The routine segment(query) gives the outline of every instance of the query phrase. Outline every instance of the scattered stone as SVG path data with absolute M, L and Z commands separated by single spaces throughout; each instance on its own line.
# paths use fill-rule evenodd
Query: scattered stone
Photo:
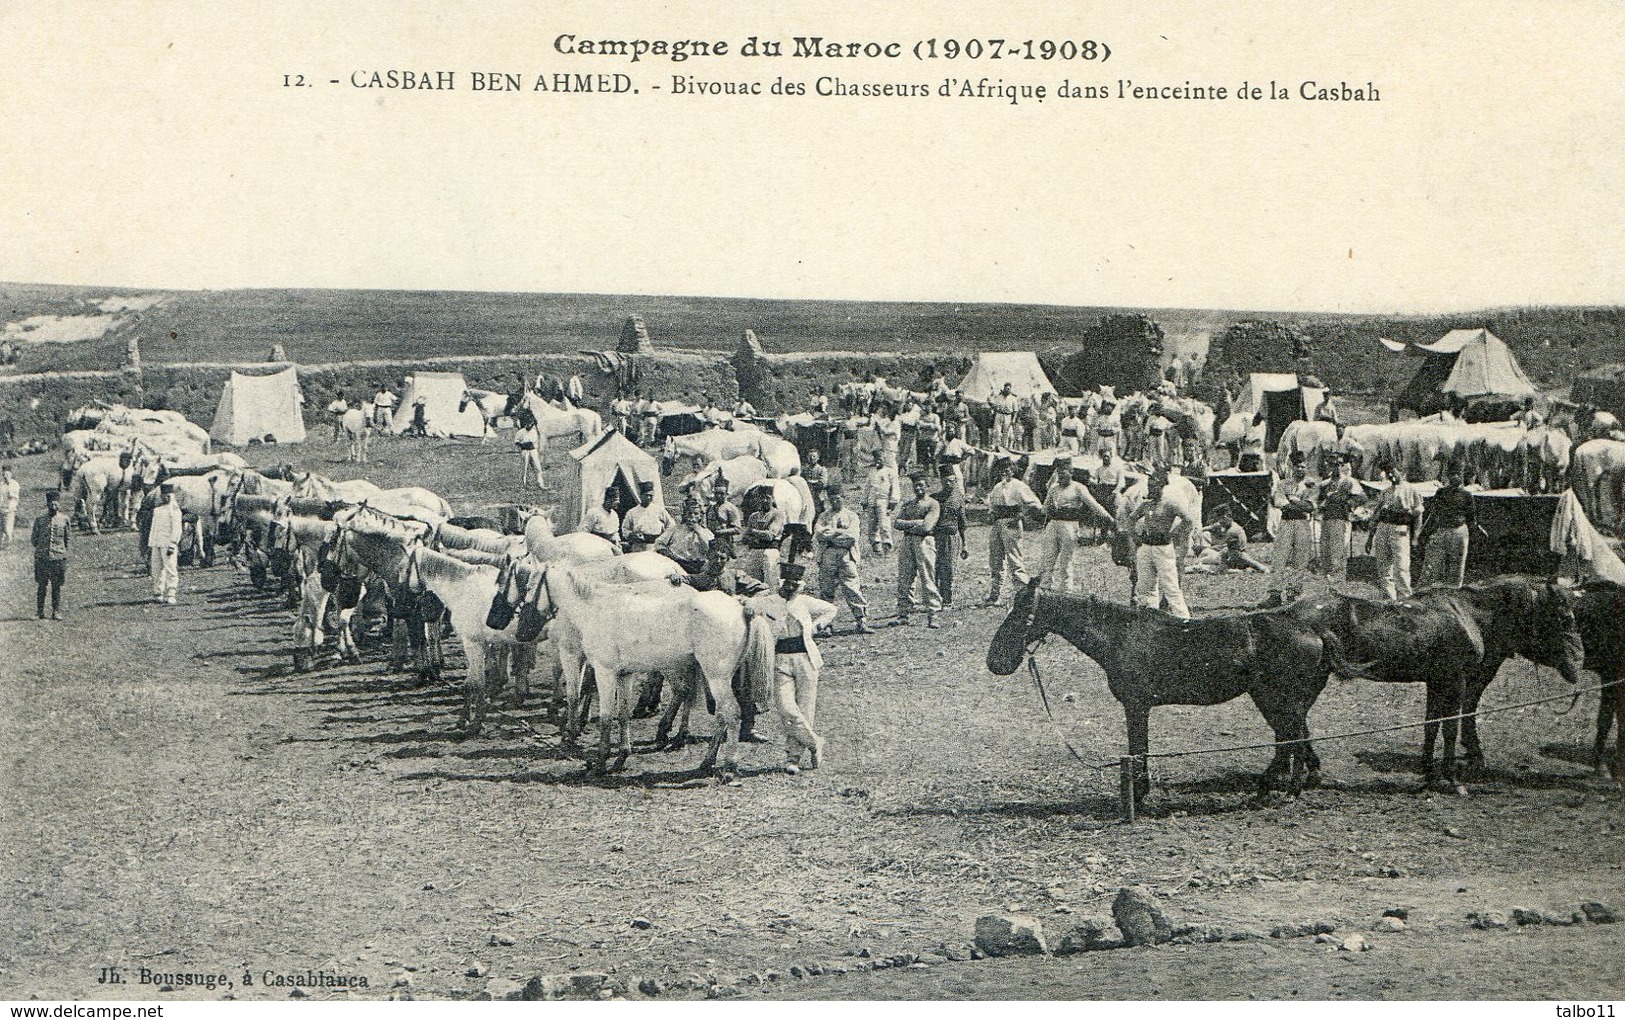
M 862 947 L 856 954 L 859 958 L 866 959 L 871 958 L 873 954 L 869 947 Z
M 594 994 L 610 979 L 606 973 L 598 972 L 579 972 L 568 975 L 568 985 L 571 992 L 578 994 Z
M 1586 919 L 1594 924 L 1611 924 L 1616 923 L 1617 919 L 1616 915 L 1606 904 L 1596 901 L 1588 901 L 1581 904 L 1580 908 Z
M 1064 934 L 1055 950 L 1056 956 L 1069 955 L 1110 947 L 1114 941 L 1107 937 L 1108 922 L 1092 917 L 1085 917 L 1078 920 L 1071 929 Z
M 840 789 L 839 795 L 843 797 L 856 798 L 865 798 L 871 795 L 867 787 L 846 786 Z
M 1268 936 L 1258 928 L 1244 928 L 1231 931 L 1225 941 L 1234 942 L 1263 941 Z
M 1505 913 L 1498 911 L 1471 912 L 1468 916 L 1473 928 L 1483 930 L 1507 928 L 1510 920 Z
M 1407 872 L 1403 869 L 1398 867 L 1390 866 L 1382 869 L 1381 873 L 1383 877 L 1390 878 L 1398 878 L 1407 877 Z
M 987 955 L 979 948 L 973 946 L 969 950 L 970 960 L 977 961 L 987 959 Z
M 1464 840 L 1469 837 L 1460 830 L 1454 827 L 1446 827 L 1444 831 L 1448 837 L 1460 840 Z
M 1398 932 L 1406 930 L 1407 924 L 1404 919 L 1390 915 L 1383 915 L 1373 926 L 1374 931 Z
M 1382 916 L 1387 917 L 1394 917 L 1404 921 L 1408 921 L 1408 909 L 1404 907 L 1394 907 L 1384 911 Z
M 803 978 L 808 976 L 805 970 L 799 965 L 792 965 L 789 969 L 790 976 L 794 978 Z
M 1355 952 L 1364 952 L 1374 948 L 1361 934 L 1352 934 L 1342 941 L 1338 948 L 1342 951 Z
M 932 952 L 929 952 L 919 955 L 919 963 L 933 966 L 943 964 L 949 962 L 948 958 L 940 953 Z
M 1566 914 L 1555 912 L 1543 912 L 1541 916 L 1542 924 L 1550 926 L 1570 926 L 1583 923 L 1585 915 L 1577 910 Z
M 473 978 L 478 978 L 485 977 L 488 972 L 488 966 L 478 961 L 474 961 L 465 971 L 465 976 Z
M 616 993 L 611 988 L 602 988 L 596 993 L 595 997 L 597 1000 L 604 1001 L 612 1000 L 616 998 Z
M 492 935 L 489 940 L 489 945 L 494 946 L 512 946 L 516 943 L 512 937 L 505 935 Z
M 1314 937 L 1316 944 L 1329 944 L 1334 945 L 1339 944 L 1340 940 L 1334 934 L 1321 934 Z
M 890 959 L 892 966 L 897 967 L 909 966 L 918 961 L 918 957 L 914 954 L 909 953 L 893 955 Z
M 765 976 L 768 981 L 773 982 L 781 980 L 784 975 L 780 972 L 773 970 L 767 971 Z
M 1538 925 L 1542 923 L 1542 915 L 1540 911 L 1523 907 L 1514 907 L 1511 912 L 1511 920 L 1515 925 L 1520 926 Z
M 1159 944 L 1171 940 L 1173 927 L 1160 908 L 1151 898 L 1149 892 L 1142 887 L 1122 887 L 1112 903 L 1113 916 L 1126 944 L 1132 946 Z
M 744 992 L 736 986 L 724 984 L 710 985 L 706 990 L 706 999 L 720 999 L 741 996 Z
M 435 883 L 430 882 L 423 884 L 422 889 L 424 891 L 432 891 L 436 889 Z
M 504 978 L 498 978 L 488 981 L 482 994 L 487 998 L 494 1000 L 515 1001 L 519 1000 L 524 991 L 525 986 L 519 982 Z
M 653 927 L 653 922 L 646 918 L 642 917 L 636 917 L 631 920 L 632 927 L 642 930 L 647 930 Z
M 400 988 L 401 987 L 410 987 L 413 982 L 412 976 L 408 973 L 403 972 L 394 979 L 392 987 Z
M 989 956 L 1047 955 L 1048 949 L 1045 943 L 1041 922 L 1036 916 L 1020 914 L 1004 915 L 984 915 L 978 918 L 975 928 L 975 941 L 978 948 Z
M 743 977 L 740 983 L 751 987 L 759 986 L 765 983 L 765 978 L 760 973 L 752 973 Z

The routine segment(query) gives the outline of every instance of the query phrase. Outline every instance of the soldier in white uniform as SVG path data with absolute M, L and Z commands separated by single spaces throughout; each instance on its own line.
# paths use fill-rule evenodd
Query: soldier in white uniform
M 1412 592 L 1410 572 L 1411 546 L 1419 527 L 1423 509 L 1422 497 L 1390 460 L 1378 466 L 1378 478 L 1392 483 L 1376 499 L 1372 512 L 1373 531 L 1367 540 L 1367 552 L 1375 548 L 1380 586 L 1385 597 L 1391 600 L 1408 598 Z
M 875 554 L 879 555 L 891 549 L 893 545 L 891 515 L 900 501 L 900 487 L 896 469 L 885 464 L 883 452 L 877 451 L 873 455 L 873 462 L 866 479 L 863 495 L 863 503 L 869 527 L 869 537 Z
M 861 519 L 857 511 L 847 506 L 842 488 L 836 486 L 828 489 L 829 511 L 818 519 L 818 529 L 815 536 L 819 549 L 818 572 L 820 597 L 834 604 L 837 595 L 844 597 L 854 619 L 856 633 L 866 634 L 874 632 L 866 623 L 867 603 L 860 584 L 861 552 Z
M 663 503 L 659 504 L 654 502 L 655 486 L 654 481 L 640 481 L 638 485 L 639 505 L 628 510 L 624 515 L 622 523 L 623 546 L 628 553 L 647 550 L 676 523 Z
M 585 532 L 596 535 L 611 543 L 616 549 L 620 550 L 620 539 L 621 519 L 618 511 L 620 500 L 619 491 L 613 486 L 605 489 L 601 507 L 591 510 L 582 518 L 581 529 Z
M 1174 543 L 1182 525 L 1194 531 L 1198 526 L 1187 511 L 1174 502 L 1163 499 L 1168 477 L 1166 469 L 1158 469 L 1148 480 L 1146 497 L 1135 510 L 1130 521 L 1137 540 L 1136 563 L 1139 602 L 1143 608 L 1157 608 L 1165 598 L 1171 614 L 1184 619 L 1191 617 L 1182 592 Z
M 992 434 L 992 446 L 997 449 L 1012 449 L 1015 439 L 1015 420 L 1019 402 L 1010 383 L 1004 383 L 999 393 L 989 398 L 988 403 L 993 413 Z
M 995 462 L 993 469 L 994 484 L 988 495 L 991 523 L 989 541 L 990 590 L 986 605 L 998 605 L 1004 575 L 1008 572 L 1015 586 L 1025 586 L 1030 579 L 1024 563 L 1022 544 L 1023 526 L 1022 516 L 1024 511 L 1042 509 L 1042 504 L 1026 483 L 1012 477 L 1011 462 L 1002 460 Z
M 148 537 L 149 565 L 155 600 L 175 605 L 178 595 L 178 551 L 183 529 L 182 510 L 174 498 L 174 484 L 166 482 L 161 485 L 161 502 L 154 508 Z
M 787 742 L 787 772 L 799 773 L 803 752 L 810 752 L 809 768 L 819 768 L 824 756 L 824 741 L 815 731 L 818 687 L 822 660 L 814 640 L 815 632 L 832 624 L 837 608 L 829 603 L 801 593 L 804 568 L 801 564 L 788 564 L 782 567 L 778 590 L 753 597 L 749 604 L 755 613 L 769 621 L 775 640 L 775 676 L 773 698 Z
M 1071 457 L 1056 457 L 1052 477 L 1044 502 L 1048 523 L 1044 531 L 1037 573 L 1046 586 L 1062 591 L 1070 591 L 1073 586 L 1071 566 L 1074 554 L 1082 543 L 1081 528 L 1086 523 L 1112 529 L 1116 520 L 1100 504 L 1083 484 L 1074 479 Z
M 1317 552 L 1317 540 L 1314 517 L 1320 498 L 1320 483 L 1308 476 L 1307 457 L 1303 451 L 1296 451 L 1290 457 L 1290 476 L 1273 480 L 1271 496 L 1272 505 L 1280 511 L 1281 519 L 1275 539 L 1266 608 L 1279 607 L 1285 600 L 1301 594 Z

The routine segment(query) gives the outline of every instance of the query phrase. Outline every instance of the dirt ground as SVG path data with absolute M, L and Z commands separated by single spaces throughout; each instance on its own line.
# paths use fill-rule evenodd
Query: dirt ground
M 985 529 L 974 528 L 962 594 L 940 633 L 917 627 L 829 639 L 817 721 L 830 746 L 825 768 L 790 777 L 778 745 L 747 745 L 738 786 L 692 773 L 703 749 L 636 753 L 624 773 L 589 781 L 537 702 L 502 710 L 477 740 L 454 739 L 455 692 L 414 687 L 378 662 L 292 674 L 288 615 L 229 567 L 183 571 L 180 606 L 153 605 L 128 532 L 75 541 L 65 622 L 35 621 L 26 549 L 0 554 L 0 905 L 0 998 L 286 998 L 265 973 L 364 975 L 366 989 L 314 989 L 312 997 L 470 997 L 539 975 L 603 972 L 637 998 L 640 979 L 664 996 L 745 995 L 806 998 L 1611 998 L 1625 976 L 1624 924 L 1473 929 L 1467 914 L 1527 907 L 1566 915 L 1587 900 L 1625 909 L 1622 794 L 1588 774 L 1595 694 L 1561 717 L 1558 703 L 1487 717 L 1482 726 L 1491 763 L 1464 798 L 1418 791 L 1419 730 L 1322 743 L 1328 786 L 1258 808 L 1249 803 L 1263 750 L 1162 762 L 1145 818 L 1119 824 L 1115 774 L 1075 763 L 1048 722 L 1028 676 L 992 677 L 982 661 L 1000 613 L 975 607 L 986 593 Z M 1110 919 L 1111 897 L 1131 883 L 1149 886 L 1174 920 L 1236 941 L 1016 960 L 962 960 L 979 914 L 1036 913 L 1053 943 L 1083 916 Z M 368 478 L 433 486 L 462 510 L 522 497 L 508 445 L 378 442 Z M 1124 744 L 1122 715 L 1093 663 L 1054 640 L 1038 653 L 1062 730 L 1090 761 L 1116 758 Z M 1422 718 L 1421 690 L 1334 680 L 1310 718 L 1316 735 Z M 1249 702 L 1210 708 L 1163 708 L 1152 715 L 1153 750 L 1256 743 L 1270 734 Z M 1257 602 L 1263 581 L 1235 574 L 1188 578 L 1187 595 L 1201 611 Z M 1485 701 L 1496 705 L 1557 692 L 1555 674 L 1518 662 L 1507 666 Z M 1369 939 L 1370 952 L 1347 952 L 1309 937 L 1270 938 L 1274 927 L 1320 922 Z M 1121 600 L 1128 580 L 1096 547 L 1083 552 L 1085 586 Z M 277 454 L 341 477 L 360 474 L 321 439 Z M 891 616 L 893 562 L 867 562 L 862 575 L 879 623 Z M 226 974 L 231 988 L 137 985 L 140 972 Z M 25 531 L 51 467 L 37 457 L 23 463 Z M 1384 910 L 1407 910 L 1405 931 L 1373 931 Z M 112 965 L 129 984 L 97 984 Z

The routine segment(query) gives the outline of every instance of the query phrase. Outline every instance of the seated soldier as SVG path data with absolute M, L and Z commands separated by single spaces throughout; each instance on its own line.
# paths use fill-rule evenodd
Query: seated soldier
M 1219 509 L 1216 520 L 1199 534 L 1205 545 L 1186 569 L 1186 573 L 1217 573 L 1227 569 L 1250 570 L 1268 574 L 1269 568 L 1247 553 L 1248 539 L 1244 528 L 1234 521 L 1231 508 L 1226 506 Z

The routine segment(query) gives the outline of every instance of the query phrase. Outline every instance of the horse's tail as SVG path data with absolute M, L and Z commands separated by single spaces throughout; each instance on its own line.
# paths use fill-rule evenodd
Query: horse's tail
M 764 616 L 758 615 L 747 606 L 743 610 L 747 628 L 744 651 L 737 668 L 743 682 L 741 686 L 746 696 L 759 705 L 768 702 L 775 669 L 775 641 L 770 621 Z

